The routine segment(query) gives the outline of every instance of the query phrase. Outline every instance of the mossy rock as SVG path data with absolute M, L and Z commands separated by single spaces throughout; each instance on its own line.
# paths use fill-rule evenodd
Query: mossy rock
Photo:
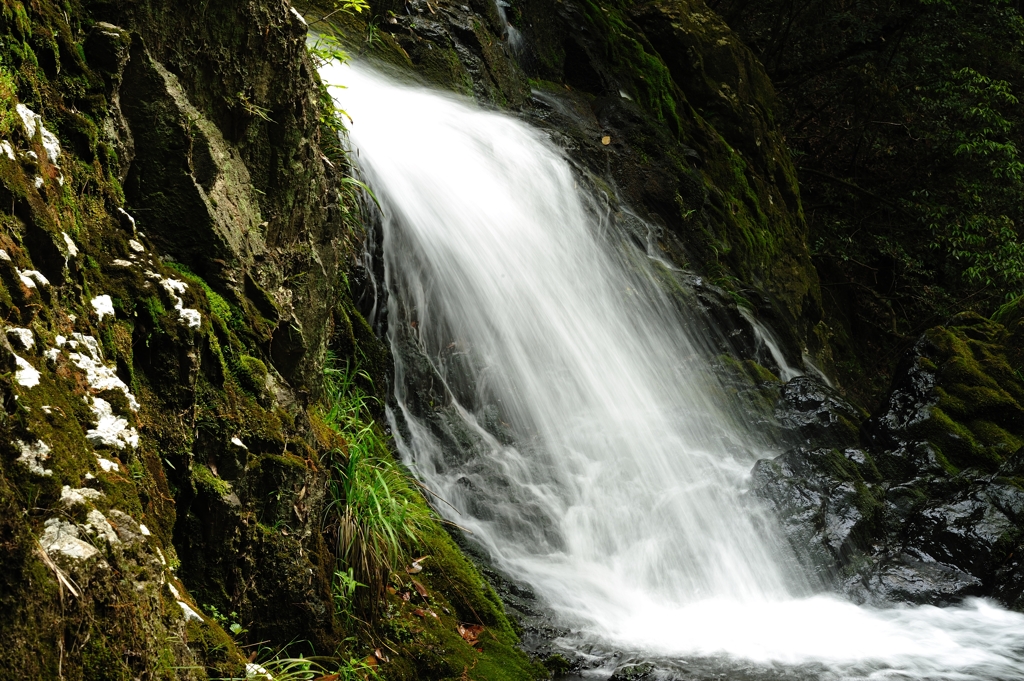
M 963 313 L 951 319 L 947 325 L 932 328 L 925 332 L 903 364 L 904 375 L 887 399 L 887 405 L 874 420 L 869 432 L 887 442 L 918 439 L 927 441 L 937 449 L 942 463 L 950 474 L 968 467 L 994 471 L 1024 444 L 1024 381 L 1015 365 L 1018 348 L 1015 337 L 1004 325 L 972 313 Z M 1017 323 L 1009 310 L 998 316 L 1011 324 Z

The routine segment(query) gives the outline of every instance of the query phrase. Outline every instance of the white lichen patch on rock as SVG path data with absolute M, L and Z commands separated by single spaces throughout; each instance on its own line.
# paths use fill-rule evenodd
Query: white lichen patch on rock
M 16 439 L 14 443 L 21 453 L 16 460 L 27 468 L 33 473 L 43 476 L 52 476 L 53 471 L 45 468 L 42 463 L 49 459 L 50 447 L 40 440 L 30 444 Z
M 126 211 L 122 207 L 116 208 L 117 212 L 128 220 L 134 233 L 136 229 L 136 223 L 134 218 Z
M 118 449 L 133 448 L 138 447 L 139 437 L 138 432 L 130 426 L 127 420 L 114 414 L 110 403 L 100 397 L 93 397 L 91 407 L 96 419 L 96 426 L 86 432 L 86 438 L 92 445 Z
M 0 153 L 8 157 L 12 161 L 16 160 L 16 158 L 13 146 L 10 141 L 6 140 L 2 140 L 0 143 Z
M 7 337 L 22 349 L 27 350 L 31 349 L 34 345 L 34 334 L 30 329 L 17 327 L 11 327 L 6 329 Z
M 68 485 L 64 485 L 61 493 L 60 502 L 65 506 L 69 508 L 74 506 L 87 504 L 95 501 L 104 496 L 101 491 L 89 488 L 83 488 L 73 489 Z
M 101 468 L 105 472 L 109 472 L 113 471 L 116 472 L 120 470 L 119 464 L 115 462 L 108 459 L 97 456 L 97 461 Z
M 92 299 L 91 304 L 97 314 L 99 321 L 102 321 L 105 316 L 115 316 L 115 312 L 113 306 L 111 297 L 108 295 L 101 295 Z
M 201 324 L 201 315 L 197 310 L 188 308 L 180 307 L 178 310 L 180 318 L 185 322 L 188 327 L 193 328 L 198 328 Z
M 49 162 L 53 165 L 58 165 L 59 163 L 61 149 L 58 138 L 43 126 L 41 117 L 23 104 L 18 104 L 16 107 L 17 112 L 21 118 L 26 132 L 29 138 L 34 138 L 38 130 L 41 137 L 43 146 L 46 151 Z
M 248 662 L 245 667 L 246 679 L 257 678 L 265 679 L 269 681 L 273 681 L 273 677 L 265 668 L 258 664 L 253 662 Z
M 132 267 L 133 263 L 129 261 L 122 259 L 116 259 L 112 261 L 111 265 L 115 267 L 128 268 Z
M 41 273 L 35 270 L 17 270 L 20 279 L 22 283 L 26 288 L 33 289 L 37 288 L 37 284 L 40 287 L 49 287 L 51 282 Z
M 177 600 L 177 602 L 183 611 L 186 621 L 193 620 L 203 622 L 203 618 L 192 608 L 188 604 L 181 600 Z
M 97 555 L 98 551 L 94 546 L 80 539 L 79 529 L 73 524 L 59 518 L 50 518 L 45 522 L 43 535 L 39 539 L 39 543 L 47 553 L 60 553 L 74 560 L 86 560 Z
M 76 245 L 70 236 L 66 232 L 62 232 L 63 239 L 67 248 L 70 257 L 78 257 L 79 251 Z
M 117 375 L 113 368 L 106 366 L 98 343 L 94 337 L 74 332 L 72 341 L 60 335 L 56 339 L 57 346 L 62 347 L 66 345 L 74 350 L 82 346 L 85 352 L 69 352 L 69 357 L 78 368 L 85 371 L 87 381 L 92 389 L 98 392 L 105 390 L 120 390 L 125 396 L 133 412 L 139 410 L 139 403 L 131 393 L 128 387 Z
M 6 261 L 7 262 L 11 262 L 12 260 L 9 254 L 4 249 L 0 249 L 0 260 Z
M 87 515 L 85 529 L 89 534 L 103 538 L 108 544 L 112 545 L 120 543 L 120 539 L 112 526 L 103 514 L 98 510 L 92 508 Z
M 130 239 L 128 243 L 130 249 L 137 253 L 141 253 L 145 252 L 145 247 L 138 241 L 134 239 Z
M 158 281 L 160 285 L 174 301 L 174 307 L 178 312 L 180 317 L 186 324 L 189 328 L 198 328 L 201 324 L 201 315 L 197 310 L 184 307 L 184 303 L 181 296 L 188 287 L 188 284 L 182 281 L 170 278 L 163 278 L 153 272 L 146 272 L 147 276 L 155 281 Z
M 33 387 L 39 384 L 40 380 L 40 373 L 26 360 L 17 355 L 14 355 L 16 366 L 15 379 L 18 384 L 27 387 Z

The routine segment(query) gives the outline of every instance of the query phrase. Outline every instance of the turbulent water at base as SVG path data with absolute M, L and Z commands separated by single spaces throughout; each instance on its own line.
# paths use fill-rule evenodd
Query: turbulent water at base
M 817 678 L 1009 679 L 1024 676 L 1024 617 L 979 600 L 956 608 L 863 609 L 830 596 L 813 594 L 772 523 L 744 489 L 754 460 L 772 455 L 762 434 L 750 431 L 708 368 L 708 351 L 660 285 L 666 269 L 633 246 L 544 133 L 506 115 L 483 111 L 448 96 L 388 81 L 362 67 L 331 66 L 325 80 L 347 85 L 333 94 L 352 118 L 350 138 L 360 169 L 381 204 L 389 334 L 396 358 L 395 429 L 401 453 L 414 473 L 441 499 L 437 508 L 470 532 L 501 570 L 530 585 L 572 635 L 564 642 L 661 660 L 677 669 L 701 659 L 722 670 L 752 664 L 768 669 L 812 669 Z

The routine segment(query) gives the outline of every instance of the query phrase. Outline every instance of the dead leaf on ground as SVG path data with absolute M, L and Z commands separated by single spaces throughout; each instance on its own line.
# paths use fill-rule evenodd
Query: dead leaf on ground
M 610 145 L 611 141 L 611 137 L 609 136 L 606 136 L 602 137 L 601 142 L 604 145 Z
M 411 581 L 418 594 L 424 599 L 428 597 L 428 592 L 426 588 L 420 583 L 417 580 L 413 579 Z
M 413 615 L 414 615 L 421 618 L 426 616 L 426 611 L 421 608 L 417 608 L 413 611 Z
M 463 639 L 472 646 L 475 646 L 478 642 L 479 635 L 484 631 L 484 626 L 472 624 L 468 625 L 460 623 L 457 627 L 458 632 Z
M 393 587 L 391 586 L 387 586 L 386 589 L 388 594 L 391 595 L 395 595 L 397 594 L 397 590 Z
M 381 662 L 387 662 L 388 658 L 383 654 L 380 648 L 376 648 L 374 652 L 374 656 Z
M 368 655 L 364 660 L 364 663 L 369 666 L 375 668 L 378 663 L 376 657 L 372 655 Z
M 406 602 L 410 601 L 411 597 L 411 592 L 407 591 L 403 591 L 401 595 L 402 600 Z
M 336 674 L 325 675 L 318 677 L 313 681 L 337 681 L 340 679 L 340 675 L 336 673 Z

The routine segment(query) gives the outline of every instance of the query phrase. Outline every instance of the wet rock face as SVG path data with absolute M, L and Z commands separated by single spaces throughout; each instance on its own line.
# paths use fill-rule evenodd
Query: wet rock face
M 949 604 L 973 595 L 993 596 L 1010 607 L 1021 608 L 1024 580 L 1019 554 L 1024 548 L 1024 486 L 1018 397 L 1023 389 L 1015 377 L 1019 365 L 1016 336 L 998 323 L 969 314 L 956 316 L 949 325 L 928 330 L 907 355 L 889 397 L 856 435 L 856 412 L 811 379 L 795 379 L 784 387 L 775 412 L 780 423 L 805 441 L 776 459 L 756 464 L 751 488 L 777 511 L 782 527 L 807 564 L 826 584 L 860 602 L 881 605 L 894 602 Z
M 801 376 L 792 379 L 783 386 L 780 397 L 775 406 L 775 417 L 780 427 L 788 438 L 801 444 L 817 446 L 830 445 L 838 447 L 853 446 L 859 442 L 859 428 L 862 417 L 859 411 L 834 390 L 813 377 Z

